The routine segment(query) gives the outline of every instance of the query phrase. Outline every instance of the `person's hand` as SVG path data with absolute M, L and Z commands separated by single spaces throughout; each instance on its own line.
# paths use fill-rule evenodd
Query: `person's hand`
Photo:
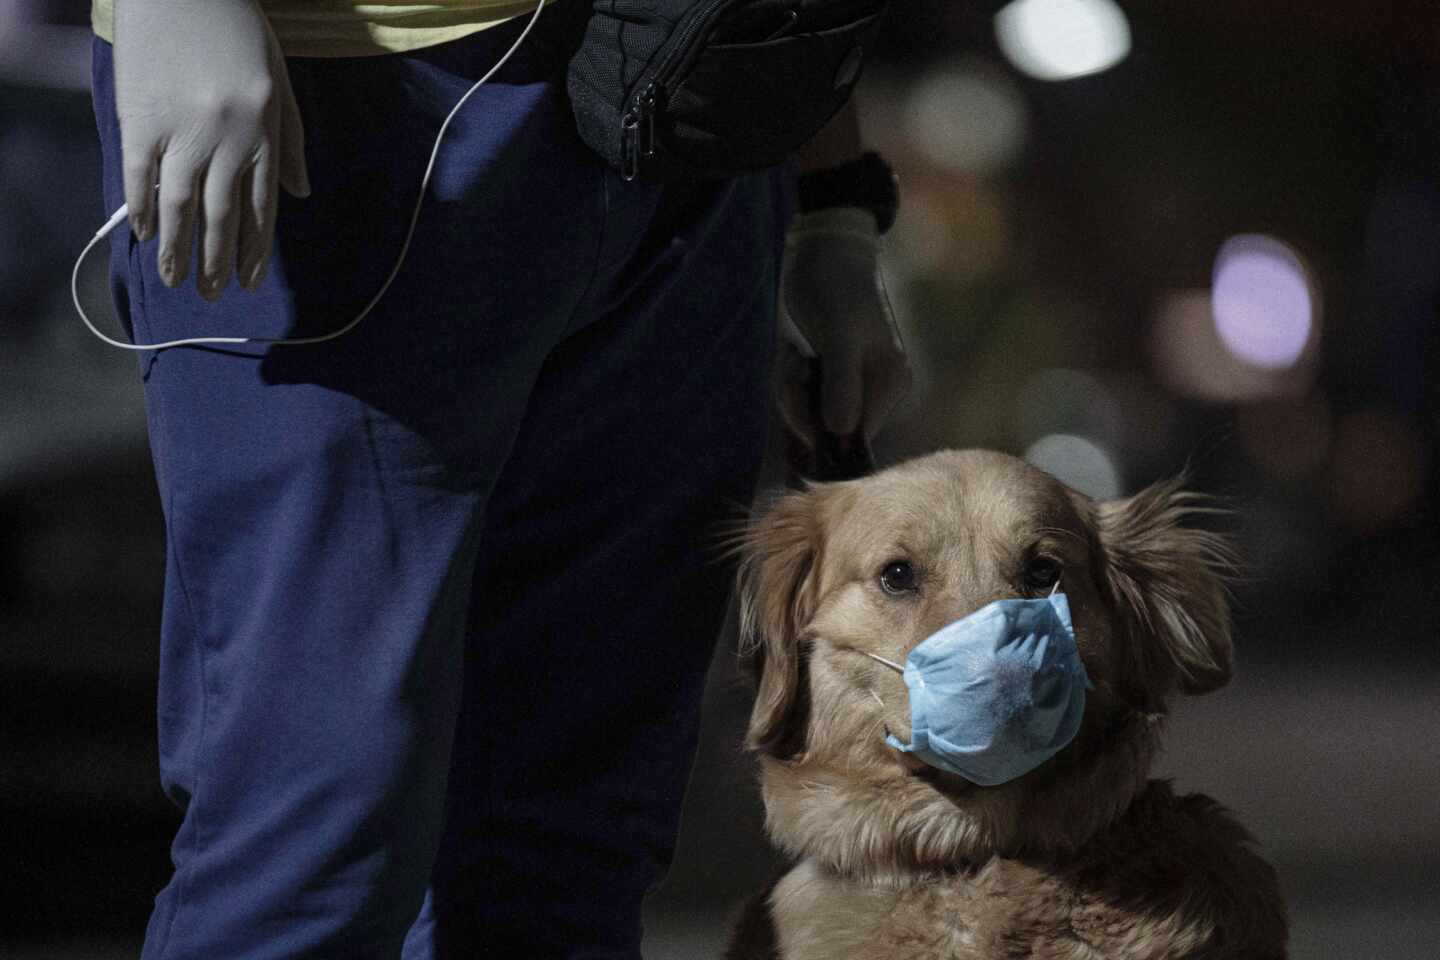
M 781 319 L 794 326 L 816 358 L 805 363 L 792 354 L 783 359 L 779 401 L 784 423 L 812 450 L 822 446 L 828 434 L 846 447 L 864 446 L 878 431 L 911 384 L 911 373 L 884 289 L 878 261 L 879 237 L 875 215 L 858 207 L 836 207 L 798 215 L 788 231 L 780 282 Z
M 142 241 L 158 234 L 158 271 L 166 285 L 177 287 L 186 276 L 195 229 L 199 229 L 200 255 L 195 283 L 201 295 L 213 301 L 227 284 L 237 263 L 239 280 L 252 291 L 262 278 L 272 242 L 277 203 L 277 181 L 298 198 L 309 194 L 301 121 L 279 44 L 255 0 L 115 0 L 114 53 L 115 90 L 123 159 L 124 190 L 132 229 Z

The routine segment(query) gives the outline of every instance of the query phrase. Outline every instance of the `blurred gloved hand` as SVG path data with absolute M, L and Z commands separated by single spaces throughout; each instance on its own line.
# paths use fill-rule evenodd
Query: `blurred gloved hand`
M 133 232 L 144 241 L 159 232 L 158 262 L 160 277 L 173 288 L 185 279 L 195 229 L 199 230 L 201 252 L 195 281 L 200 294 L 213 301 L 228 282 L 236 262 L 241 282 L 253 290 L 262 278 L 272 241 L 277 202 L 277 181 L 298 198 L 309 194 L 300 115 L 277 40 L 255 0 L 116 0 L 114 58 L 116 100 L 124 165 L 124 190 Z
M 791 431 L 813 450 L 838 443 L 842 451 L 866 448 L 911 384 L 911 370 L 886 296 L 878 262 L 879 234 L 874 214 L 859 207 L 834 207 L 796 216 L 788 232 L 780 279 L 780 318 L 804 339 L 797 357 L 794 346 L 782 359 L 778 401 L 782 418 Z

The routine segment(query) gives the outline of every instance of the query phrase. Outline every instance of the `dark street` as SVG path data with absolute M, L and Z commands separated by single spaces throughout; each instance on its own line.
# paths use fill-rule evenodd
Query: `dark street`
M 1234 593 L 1236 677 L 1223 691 L 1175 703 L 1158 775 L 1231 808 L 1281 875 L 1295 960 L 1433 960 L 1440 934 L 1440 369 L 1440 22 L 1427 4 L 1313 2 L 1118 2 L 1129 31 L 1115 63 L 1046 77 L 1035 38 L 993 16 L 1005 3 L 895 4 L 857 96 L 864 133 L 894 164 L 902 190 L 900 217 L 883 250 L 887 283 L 917 381 L 875 447 L 882 465 L 944 447 L 990 447 L 1022 456 L 1097 500 L 1121 497 L 1182 471 L 1231 511 L 1217 522 L 1243 558 Z M 100 156 L 88 91 L 88 4 L 80 0 L 24 0 L 0 12 L 0 903 L 0 956 L 8 960 L 116 960 L 138 956 L 151 902 L 170 874 L 167 847 L 179 819 L 158 786 L 155 709 L 164 537 L 136 360 L 92 339 L 75 315 L 67 286 L 74 259 L 101 222 Z M 657 960 L 718 959 L 735 909 L 781 865 L 766 843 L 750 759 L 740 748 L 753 693 L 737 662 L 733 621 L 719 639 L 707 686 L 704 726 L 673 871 L 647 904 L 645 954 Z M 85 264 L 79 289 L 91 314 L 113 332 L 102 252 Z

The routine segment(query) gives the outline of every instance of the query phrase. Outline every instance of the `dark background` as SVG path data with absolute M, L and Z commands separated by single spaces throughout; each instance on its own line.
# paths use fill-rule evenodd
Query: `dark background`
M 1440 17 L 1425 3 L 1125 0 L 1134 48 L 1110 71 L 1058 83 L 1026 79 L 997 48 L 990 4 L 898 2 L 858 95 L 867 133 L 901 173 L 903 215 L 887 242 L 886 277 L 917 368 L 918 386 L 878 445 L 886 462 L 939 447 L 980 445 L 1026 454 L 1096 496 L 1123 494 L 1189 466 L 1195 487 L 1223 496 L 1237 512 L 1230 525 L 1248 564 L 1237 594 L 1238 676 L 1226 691 L 1177 704 L 1161 772 L 1234 808 L 1278 868 L 1292 907 L 1294 957 L 1432 958 L 1440 941 L 1440 549 L 1436 521 L 1436 315 L 1440 281 Z M 5 0 L 0 30 L 0 957 L 81 959 L 135 956 L 151 898 L 166 878 L 173 816 L 158 788 L 152 715 L 163 541 L 134 360 L 89 338 L 68 302 L 72 260 L 101 222 L 98 144 L 88 101 L 87 3 Z M 718 650 L 676 868 L 647 911 L 649 956 L 714 957 L 729 911 L 770 869 L 748 762 L 738 751 L 749 695 L 725 635 Z M 1310 284 L 1315 324 L 1301 357 L 1288 369 L 1259 369 L 1235 358 L 1215 335 L 1205 298 L 1226 239 L 1260 233 L 1284 243 Z M 103 257 L 86 267 L 82 294 L 104 315 Z

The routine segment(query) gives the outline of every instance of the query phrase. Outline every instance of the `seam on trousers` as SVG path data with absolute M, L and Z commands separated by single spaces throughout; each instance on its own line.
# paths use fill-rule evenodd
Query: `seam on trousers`
M 569 338 L 583 323 L 576 322 L 591 308 L 591 297 L 602 269 L 611 209 L 608 168 L 593 163 L 588 170 L 599 170 L 599 228 L 596 239 L 593 264 L 585 285 L 571 310 L 570 315 L 554 343 L 558 344 Z
M 177 508 L 170 471 L 167 467 L 162 480 L 157 468 L 157 480 L 162 487 L 161 493 L 168 550 L 174 557 L 176 579 L 190 628 L 190 642 L 194 645 L 199 664 L 200 682 L 200 727 L 190 765 L 189 801 L 184 815 L 191 820 L 190 858 L 186 866 L 193 866 L 201 848 L 199 807 L 200 785 L 200 760 L 208 727 L 209 691 L 206 651 L 184 569 L 174 519 Z M 132 324 L 138 331 L 143 323 L 147 339 L 150 331 L 146 313 L 145 272 L 138 259 L 139 244 L 132 246 L 130 279 L 139 282 L 132 284 Z M 188 875 L 185 869 L 177 867 L 172 878 L 175 888 L 175 898 L 159 949 L 160 960 L 169 955 L 174 931 L 185 897 Z M 166 405 L 158 395 L 151 399 L 159 437 L 169 436 L 164 424 L 167 417 Z M 150 352 L 147 365 L 151 371 L 159 360 L 159 352 Z M 137 299 L 133 290 L 139 289 L 139 311 L 133 309 Z M 167 456 L 165 460 L 173 465 L 173 460 Z
M 380 415 L 372 409 L 369 404 L 361 402 L 360 414 L 361 428 L 363 432 L 365 447 L 371 467 L 375 475 L 375 481 L 383 508 L 388 512 L 393 505 L 389 481 L 385 474 L 385 469 L 375 436 L 375 418 Z M 386 541 L 386 553 L 390 560 L 397 561 L 399 551 L 393 534 L 387 532 Z
M 166 534 L 170 541 L 175 560 L 175 571 L 190 627 L 191 641 L 196 650 L 199 662 L 200 684 L 200 726 L 191 763 L 190 797 L 186 813 L 192 820 L 189 867 L 193 865 L 200 852 L 201 842 L 201 819 L 199 815 L 200 791 L 200 759 L 204 754 L 203 745 L 207 734 L 210 699 L 205 647 L 184 572 L 184 566 L 170 517 L 174 510 L 174 498 L 170 496 L 171 509 L 166 514 Z M 180 908 L 184 901 L 188 877 L 181 868 L 175 871 L 176 897 L 160 953 L 162 959 L 168 955 L 174 927 L 180 914 Z

